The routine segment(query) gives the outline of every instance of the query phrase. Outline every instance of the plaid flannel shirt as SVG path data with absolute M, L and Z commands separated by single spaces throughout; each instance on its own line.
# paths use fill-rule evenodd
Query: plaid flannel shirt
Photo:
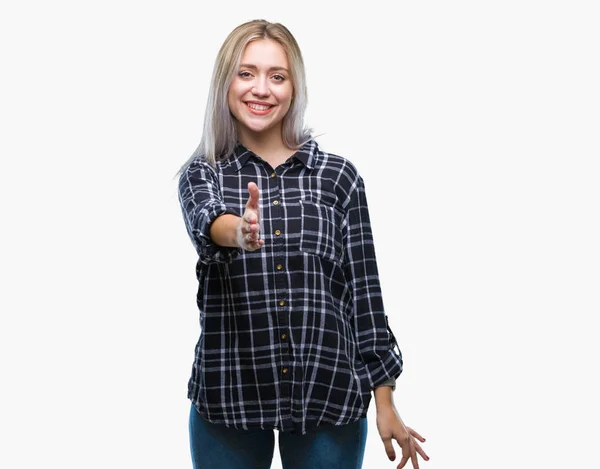
M 402 373 L 402 355 L 385 315 L 363 179 L 349 160 L 320 150 L 315 140 L 311 140 L 275 169 L 239 142 L 230 156 L 213 167 L 200 157 L 194 159 L 179 178 L 179 197 L 186 228 L 198 255 L 196 274 L 198 282 L 197 300 L 200 316 L 200 333 L 188 386 L 188 397 L 207 420 L 239 429 L 259 428 L 306 433 L 308 429 L 325 424 L 342 425 L 366 416 L 373 388 L 389 384 Z M 226 213 L 242 216 L 249 196 L 247 186 L 252 180 L 260 190 L 261 233 L 266 245 L 254 252 L 213 244 L 209 234 L 210 225 L 219 216 Z

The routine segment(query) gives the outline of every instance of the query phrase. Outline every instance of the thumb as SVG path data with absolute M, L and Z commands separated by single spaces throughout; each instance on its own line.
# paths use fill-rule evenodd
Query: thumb
M 382 439 L 382 440 L 384 444 L 385 450 L 388 457 L 391 461 L 394 461 L 396 456 L 395 451 L 392 444 L 392 439 L 390 438 L 388 439 Z
M 257 186 L 254 182 L 250 182 L 249 184 L 248 182 L 248 189 L 250 196 L 246 206 L 249 208 L 258 209 L 259 191 L 258 187 Z

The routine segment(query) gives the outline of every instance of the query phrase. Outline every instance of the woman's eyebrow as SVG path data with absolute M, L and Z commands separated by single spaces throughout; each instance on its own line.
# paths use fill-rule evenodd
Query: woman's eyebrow
M 269 68 L 269 71 L 280 70 L 284 71 L 289 73 L 287 69 L 284 67 L 274 66 Z M 257 69 L 257 67 L 255 65 L 251 64 L 240 64 L 239 67 L 242 68 L 246 68 Z

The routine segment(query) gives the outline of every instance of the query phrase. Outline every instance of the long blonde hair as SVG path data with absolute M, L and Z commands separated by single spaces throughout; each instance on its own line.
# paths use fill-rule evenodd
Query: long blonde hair
M 180 169 L 176 175 L 180 175 L 196 156 L 202 155 L 214 167 L 217 161 L 227 158 L 233 151 L 238 138 L 234 118 L 229 109 L 227 97 L 229 88 L 246 46 L 251 41 L 262 39 L 271 39 L 279 43 L 287 54 L 293 86 L 293 97 L 291 105 L 282 122 L 282 136 L 284 144 L 291 149 L 298 148 L 312 138 L 312 129 L 304 127 L 304 116 L 307 104 L 307 95 L 305 69 L 301 51 L 294 37 L 286 27 L 279 23 L 271 23 L 265 20 L 253 20 L 237 26 L 226 38 L 220 49 L 215 62 L 206 108 L 201 142 L 193 154 Z

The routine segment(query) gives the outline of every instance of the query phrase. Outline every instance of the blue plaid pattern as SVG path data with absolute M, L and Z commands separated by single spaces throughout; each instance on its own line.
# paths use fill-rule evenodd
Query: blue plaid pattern
M 364 183 L 357 170 L 348 159 L 320 150 L 315 140 L 311 140 L 275 169 L 239 142 L 232 154 L 212 167 L 201 157 L 195 158 L 179 178 L 179 197 L 186 228 L 198 256 L 196 271 L 198 282 L 197 300 L 201 332 L 188 385 L 188 397 L 207 420 L 239 429 L 261 428 L 304 433 L 322 424 L 342 425 L 366 416 L 373 388 L 400 375 L 403 365 L 401 353 L 384 311 Z M 266 245 L 254 252 L 214 245 L 209 236 L 210 223 L 219 215 L 229 213 L 241 216 L 248 198 L 247 184 L 254 181 L 260 190 L 261 235 Z

